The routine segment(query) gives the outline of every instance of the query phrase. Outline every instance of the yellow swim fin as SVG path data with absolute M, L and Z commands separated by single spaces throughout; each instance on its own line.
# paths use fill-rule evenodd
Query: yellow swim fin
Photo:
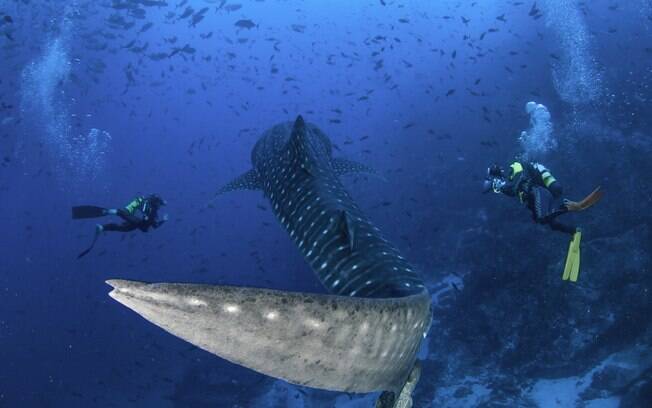
M 580 249 L 581 237 L 582 235 L 581 230 L 578 229 L 575 233 L 569 245 L 568 253 L 562 278 L 564 280 L 569 280 L 572 282 L 576 282 L 578 278 L 580 265 Z

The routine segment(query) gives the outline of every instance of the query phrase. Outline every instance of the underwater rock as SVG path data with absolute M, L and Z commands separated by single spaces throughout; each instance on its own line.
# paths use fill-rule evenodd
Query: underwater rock
M 438 406 L 475 406 L 500 402 L 506 406 L 570 406 L 576 402 L 589 401 L 615 405 L 621 397 L 636 402 L 645 395 L 652 364 L 644 354 L 645 347 L 635 348 L 631 344 L 650 344 L 650 297 L 645 291 L 650 285 L 649 266 L 652 260 L 639 243 L 652 241 L 647 223 L 606 236 L 594 237 L 594 227 L 587 228 L 582 251 L 582 269 L 577 286 L 561 281 L 565 246 L 561 236 L 541 234 L 541 239 L 532 239 L 533 230 L 540 231 L 526 221 L 502 223 L 504 234 L 499 240 L 485 228 L 464 229 L 457 236 L 455 264 L 467 266 L 471 272 L 463 274 L 459 292 L 439 308 L 433 327 L 441 336 L 430 337 L 427 363 L 439 361 L 442 373 L 430 382 L 422 378 L 422 389 L 431 390 L 430 400 Z M 523 242 L 528 242 L 528 256 L 513 256 L 523 251 Z M 469 372 L 476 372 L 473 384 L 467 382 Z M 564 391 L 568 398 L 549 396 Z M 427 397 L 418 392 L 415 400 L 422 401 Z M 550 250 L 552 245 L 560 247 L 558 253 Z M 512 382 L 499 379 L 511 377 Z M 474 392 L 480 386 L 484 392 Z
M 612 395 L 631 394 L 630 399 L 642 389 L 646 383 L 652 379 L 652 355 L 649 351 L 649 345 L 640 345 L 615 354 L 606 359 L 603 364 L 592 373 L 590 386 L 582 393 L 582 397 L 586 399 L 592 399 Z
M 621 401 L 621 407 L 634 408 L 648 408 L 652 403 L 652 373 L 648 373 L 646 379 L 640 381 L 633 385 L 623 397 Z

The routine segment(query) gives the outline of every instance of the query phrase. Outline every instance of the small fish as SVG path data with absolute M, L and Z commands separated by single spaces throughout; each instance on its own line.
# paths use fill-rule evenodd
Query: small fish
M 228 12 L 231 12 L 239 10 L 243 6 L 240 4 L 230 4 L 223 8 Z
M 304 33 L 306 27 L 303 25 L 296 24 L 292 24 L 291 27 L 293 31 L 300 33 Z
M 256 27 L 256 25 L 252 20 L 246 19 L 240 19 L 242 20 L 238 20 L 234 25 L 239 28 L 244 29 L 251 29 L 255 27 Z
M 192 16 L 192 18 L 190 24 L 193 27 L 205 18 L 205 14 L 209 9 L 208 7 L 204 7 Z
M 150 29 L 153 25 L 153 23 L 149 22 L 145 24 L 144 24 L 138 32 L 138 33 L 142 33 L 145 32 Z
M 200 22 L 204 19 L 204 15 L 200 14 L 195 14 L 195 16 L 194 14 L 190 23 L 189 22 L 190 26 L 194 27 Z
M 180 19 L 184 19 L 191 16 L 194 12 L 194 10 L 192 7 L 188 6 L 179 18 Z
M 161 53 L 153 53 L 148 55 L 148 56 L 151 60 L 158 61 L 163 59 L 168 58 L 168 54 L 163 52 L 159 52 Z
M 529 12 L 529 16 L 534 16 L 538 14 L 539 12 L 539 11 L 536 6 L 536 1 L 532 6 Z
M 455 89 L 452 89 L 448 90 L 445 96 L 448 96 L 446 97 L 453 95 L 455 93 Z
M 503 21 L 501 22 L 506 22 L 505 15 L 506 14 L 503 14 L 501 15 L 497 17 L 496 16 L 496 20 Z
M 194 54 L 197 50 L 187 44 L 181 48 L 175 47 L 172 52 L 167 57 L 171 57 L 181 52 L 183 53 L 190 54 Z

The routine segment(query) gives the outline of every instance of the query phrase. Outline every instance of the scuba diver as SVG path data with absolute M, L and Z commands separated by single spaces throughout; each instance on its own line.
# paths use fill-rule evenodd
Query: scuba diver
M 572 238 L 569 248 L 563 275 L 563 280 L 577 281 L 579 272 L 580 254 L 581 229 L 574 226 L 562 223 L 556 219 L 561 215 L 570 212 L 582 211 L 592 206 L 601 199 L 602 193 L 599 187 L 581 201 L 577 202 L 566 199 L 560 201 L 563 191 L 561 184 L 557 181 L 546 167 L 536 162 L 525 162 L 515 161 L 509 167 L 508 171 L 495 164 L 489 167 L 487 176 L 484 182 L 483 192 L 501 193 L 513 197 L 517 197 L 531 212 L 535 222 L 547 225 L 553 230 L 569 234 Z
M 152 194 L 146 197 L 140 196 L 135 198 L 127 205 L 123 208 L 117 209 L 109 209 L 101 207 L 88 205 L 72 207 L 72 218 L 77 219 L 96 218 L 108 215 L 118 215 L 124 222 L 120 224 L 113 223 L 101 224 L 97 224 L 94 238 L 89 248 L 80 253 L 77 258 L 81 258 L 90 252 L 93 248 L 100 234 L 104 231 L 108 231 L 129 232 L 138 229 L 145 233 L 151 228 L 158 228 L 169 219 L 167 213 L 159 220 L 158 213 L 160 207 L 168 203 L 156 194 Z

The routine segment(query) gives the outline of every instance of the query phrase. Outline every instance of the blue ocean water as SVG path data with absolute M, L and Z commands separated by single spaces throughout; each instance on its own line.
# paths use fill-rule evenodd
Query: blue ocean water
M 348 394 L 291 385 L 221 359 L 163 331 L 108 297 L 107 279 L 120 278 L 150 282 L 184 282 L 260 287 L 299 292 L 327 293 L 273 214 L 269 201 L 257 190 L 214 196 L 220 187 L 251 168 L 251 150 L 262 133 L 273 126 L 301 115 L 331 138 L 336 154 L 373 167 L 381 177 L 358 174 L 341 176 L 345 187 L 366 214 L 418 269 L 433 299 L 433 325 L 418 354 L 424 369 L 414 394 L 414 407 L 534 406 L 547 407 L 643 407 L 652 401 L 650 241 L 652 89 L 652 4 L 648 0 L 408 1 L 191 0 L 0 1 L 0 215 L 3 227 L 0 244 L 0 407 L 372 407 L 377 394 Z M 516 157 L 544 163 L 564 186 L 565 195 L 578 200 L 601 184 L 606 196 L 596 207 L 568 218 L 584 229 L 581 279 L 575 285 L 561 279 L 569 238 L 535 223 L 517 199 L 480 194 L 488 165 L 507 165 Z M 103 234 L 87 257 L 75 259 L 92 241 L 96 220 L 71 220 L 70 208 L 79 204 L 121 208 L 137 196 L 152 193 L 165 197 L 169 221 L 156 231 Z M 527 102 L 543 105 L 548 115 L 528 113 Z

